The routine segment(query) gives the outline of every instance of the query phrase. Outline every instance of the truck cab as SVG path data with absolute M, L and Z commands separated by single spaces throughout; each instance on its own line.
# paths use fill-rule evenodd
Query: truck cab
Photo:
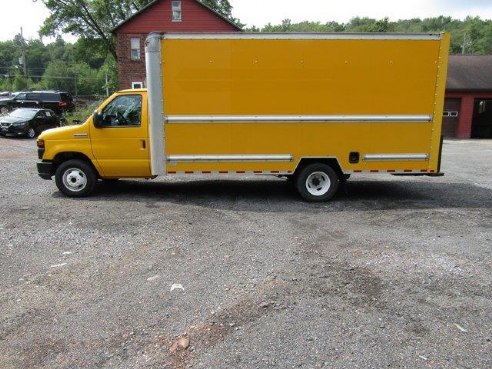
M 111 179 L 137 177 L 151 177 L 149 159 L 149 141 L 147 102 L 147 93 L 145 89 L 121 91 L 112 95 L 82 124 L 46 131 L 39 136 L 37 143 L 39 161 L 37 165 L 39 175 L 45 179 L 51 179 L 54 175 L 56 184 L 60 191 L 69 196 L 78 197 L 87 195 L 92 191 L 98 179 Z

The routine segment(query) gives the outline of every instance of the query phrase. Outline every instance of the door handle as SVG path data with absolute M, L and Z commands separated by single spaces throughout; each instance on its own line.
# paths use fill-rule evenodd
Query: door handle
M 146 149 L 146 140 L 142 140 L 142 149 Z

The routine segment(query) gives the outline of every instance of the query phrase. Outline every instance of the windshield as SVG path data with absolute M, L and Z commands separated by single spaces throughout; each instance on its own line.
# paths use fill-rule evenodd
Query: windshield
M 18 109 L 9 114 L 11 115 L 10 116 L 15 118 L 32 119 L 35 115 L 37 111 L 36 110 L 26 109 Z

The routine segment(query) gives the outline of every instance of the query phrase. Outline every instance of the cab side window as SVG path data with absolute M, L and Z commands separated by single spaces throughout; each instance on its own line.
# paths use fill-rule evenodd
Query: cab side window
M 118 96 L 105 107 L 102 112 L 102 118 L 103 126 L 108 127 L 127 127 L 131 126 L 133 127 L 141 125 L 141 115 L 142 99 L 141 95 L 126 95 L 122 96 Z

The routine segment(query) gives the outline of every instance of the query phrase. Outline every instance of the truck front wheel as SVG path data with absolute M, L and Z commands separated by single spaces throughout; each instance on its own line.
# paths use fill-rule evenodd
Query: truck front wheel
M 55 173 L 55 179 L 56 185 L 61 192 L 70 197 L 81 197 L 88 196 L 94 189 L 96 182 L 96 173 L 90 164 L 81 160 L 69 160 L 59 165 Z
M 304 200 L 312 202 L 326 201 L 332 198 L 335 194 L 339 186 L 340 180 L 339 176 L 333 168 L 326 164 L 320 163 L 315 163 L 306 166 L 302 169 L 297 177 L 296 185 L 298 191 Z

